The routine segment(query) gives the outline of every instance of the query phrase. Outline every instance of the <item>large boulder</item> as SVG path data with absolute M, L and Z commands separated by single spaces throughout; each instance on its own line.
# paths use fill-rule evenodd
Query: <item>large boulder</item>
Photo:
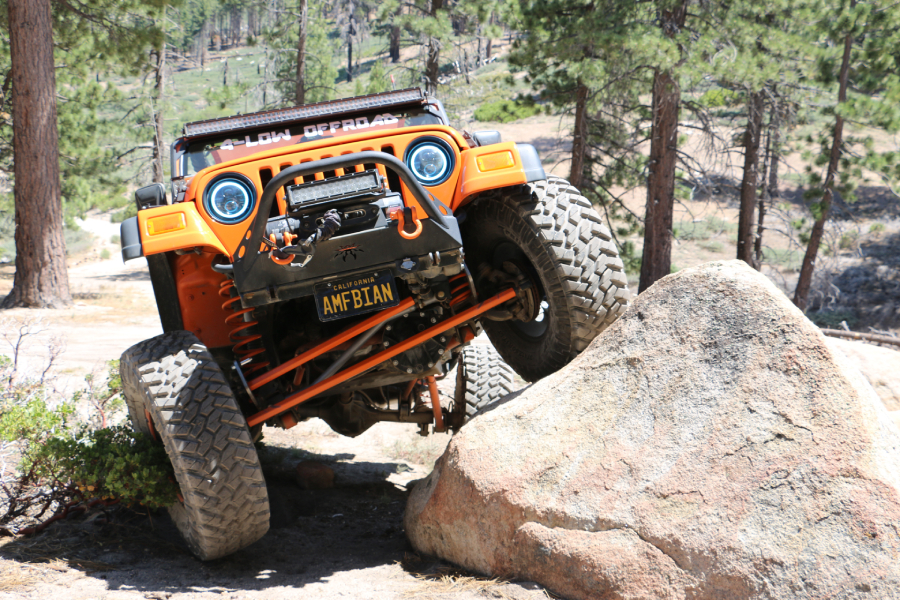
M 662 279 L 636 299 L 630 310 L 566 368 L 473 420 L 454 438 L 428 478 L 413 489 L 405 518 L 406 533 L 416 549 L 481 573 L 536 581 L 569 598 L 900 598 L 900 434 L 870 386 L 843 356 L 832 352 L 821 333 L 765 277 L 738 261 L 705 264 Z

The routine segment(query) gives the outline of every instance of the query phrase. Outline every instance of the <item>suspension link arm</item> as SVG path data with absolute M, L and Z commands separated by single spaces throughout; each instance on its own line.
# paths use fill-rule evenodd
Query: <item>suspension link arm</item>
M 448 330 L 468 321 L 493 308 L 516 297 L 515 288 L 510 288 L 468 309 L 421 332 L 394 346 L 364 360 L 326 379 L 314 384 L 251 416 L 247 420 L 248 426 L 253 427 L 281 414 L 335 386 L 363 373 L 396 356 Z M 251 389 L 256 380 L 251 382 Z

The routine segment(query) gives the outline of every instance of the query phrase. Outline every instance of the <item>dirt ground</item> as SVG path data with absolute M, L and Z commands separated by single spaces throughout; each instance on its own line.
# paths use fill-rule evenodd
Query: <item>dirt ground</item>
M 387 454 L 399 444 L 412 445 L 415 441 L 382 423 L 353 441 L 336 435 L 319 423 L 304 423 L 287 432 L 266 430 L 267 449 L 263 450 L 272 514 L 270 532 L 257 543 L 229 557 L 204 564 L 189 554 L 166 513 L 149 514 L 122 509 L 99 510 L 56 524 L 34 537 L 10 540 L 0 546 L 0 599 L 15 598 L 86 600 L 93 599 L 165 599 L 408 598 L 497 598 L 526 599 L 550 597 L 535 584 L 498 582 L 461 573 L 440 562 L 417 556 L 407 545 L 401 522 L 409 483 L 426 475 L 429 468 Z M 301 460 L 319 460 L 335 469 L 335 488 L 328 490 L 301 490 L 289 476 L 290 466 Z

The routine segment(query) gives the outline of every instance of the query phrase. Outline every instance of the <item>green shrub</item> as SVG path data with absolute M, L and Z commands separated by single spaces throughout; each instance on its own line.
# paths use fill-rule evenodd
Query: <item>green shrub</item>
M 635 243 L 632 241 L 624 241 L 621 246 L 620 251 L 620 257 L 624 265 L 626 274 L 633 274 L 640 273 L 642 262 L 642 254 L 638 252 Z
M 120 223 L 129 218 L 137 215 L 137 209 L 136 204 L 130 202 L 127 206 L 120 210 L 110 214 L 110 221 L 113 223 Z
M 879 222 L 874 222 L 876 223 L 871 224 L 869 228 L 869 233 L 879 233 L 884 232 L 886 228 L 884 224 Z
M 737 228 L 736 224 L 727 221 L 718 217 L 712 216 L 701 220 L 693 221 L 680 221 L 673 226 L 673 234 L 676 239 L 683 240 L 707 240 L 718 234 L 735 232 Z
M 721 242 L 717 241 L 706 241 L 699 243 L 700 247 L 708 251 L 716 253 L 720 253 L 724 251 L 724 246 Z
M 805 252 L 803 251 L 791 249 L 778 249 L 767 247 L 763 247 L 763 262 L 772 266 L 777 266 L 790 271 L 798 271 L 802 265 Z
M 834 311 L 821 311 L 811 312 L 807 314 L 808 318 L 819 327 L 833 329 L 841 329 L 841 322 L 846 322 L 849 328 L 854 327 L 859 321 L 859 317 L 852 312 L 847 310 L 838 310 Z
M 740 103 L 742 98 L 740 92 L 719 88 L 715 88 L 707 91 L 699 98 L 699 103 L 708 108 L 720 108 L 730 106 L 734 106 Z
M 508 100 L 501 100 L 479 106 L 474 112 L 474 118 L 479 121 L 486 122 L 492 122 L 507 123 L 533 116 L 540 113 L 541 109 L 529 98 L 524 99 Z
M 170 505 L 177 500 L 178 486 L 174 481 L 173 472 L 164 447 L 148 435 L 138 433 L 129 428 L 118 426 L 84 432 L 74 437 L 51 437 L 35 452 L 34 461 L 41 466 L 38 472 L 48 479 L 56 479 L 74 487 L 87 497 L 118 500 L 127 505 L 139 504 L 153 508 L 162 508 Z
M 851 230 L 841 235 L 839 242 L 839 248 L 843 250 L 847 250 L 855 248 L 857 246 L 859 239 L 859 230 Z
M 0 530 L 19 529 L 26 523 L 37 524 L 53 517 L 71 499 L 92 499 L 117 500 L 126 505 L 141 505 L 154 508 L 169 506 L 177 500 L 178 487 L 173 478 L 173 468 L 161 443 L 126 426 L 107 427 L 107 416 L 123 406 L 117 361 L 111 361 L 108 379 L 100 383 L 92 376 L 85 377 L 86 388 L 70 398 L 61 398 L 48 391 L 42 379 L 29 379 L 18 372 L 17 366 L 10 358 L 0 357 L 0 441 L 15 444 L 20 458 L 13 484 L 0 488 Z M 75 422 L 75 407 L 80 402 L 87 402 L 101 416 L 85 422 Z

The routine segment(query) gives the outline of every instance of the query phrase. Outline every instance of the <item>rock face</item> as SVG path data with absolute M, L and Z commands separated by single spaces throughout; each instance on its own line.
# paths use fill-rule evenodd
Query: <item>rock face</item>
M 831 349 L 837 349 L 849 359 L 850 363 L 856 366 L 873 387 L 876 393 L 889 411 L 900 411 L 900 351 L 885 347 L 877 346 L 863 342 L 830 337 L 826 339 Z
M 627 313 L 568 367 L 473 420 L 453 439 L 431 475 L 413 489 L 405 518 L 406 534 L 418 550 L 482 573 L 536 581 L 569 598 L 900 598 L 900 434 L 871 388 L 843 356 L 832 352 L 821 333 L 764 277 L 740 262 L 709 263 L 665 278 L 638 297 Z

